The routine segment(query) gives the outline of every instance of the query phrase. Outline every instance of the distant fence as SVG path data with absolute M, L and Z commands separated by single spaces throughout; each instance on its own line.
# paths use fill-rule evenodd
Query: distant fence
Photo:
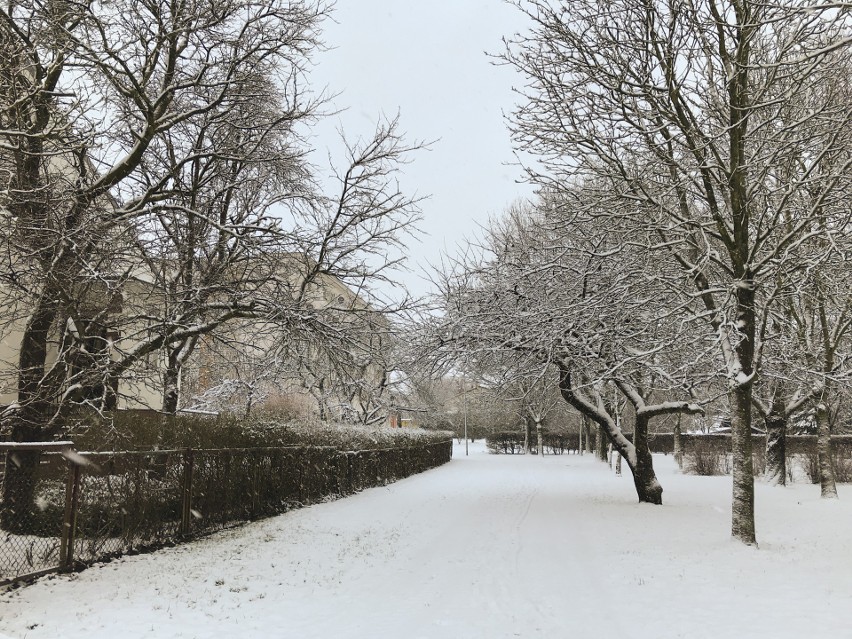
M 703 451 L 709 450 L 720 453 L 730 452 L 732 437 L 728 434 L 681 434 L 684 453 L 689 454 L 699 448 Z M 505 431 L 489 434 L 486 440 L 488 448 L 492 453 L 507 454 L 524 454 L 524 439 L 522 431 Z M 559 454 L 578 450 L 580 442 L 578 433 L 545 433 L 543 436 L 544 452 Z M 787 435 L 786 440 L 786 455 L 815 455 L 817 451 L 816 437 L 812 435 Z M 649 434 L 648 439 L 651 452 L 669 454 L 674 453 L 674 435 L 670 433 Z M 835 452 L 844 456 L 852 456 L 852 435 L 834 435 L 831 440 Z M 752 434 L 752 445 L 755 456 L 761 460 L 765 450 L 766 436 L 762 434 Z M 534 431 L 530 443 L 534 449 L 537 442 Z M 625 433 L 626 437 L 632 440 L 632 433 Z
M 41 450 L 31 507 L 0 533 L 0 585 L 58 570 L 70 569 L 112 557 L 186 540 L 246 521 L 281 513 L 293 508 L 389 483 L 448 462 L 452 454 L 452 440 L 372 450 L 344 451 L 330 447 L 299 447 L 201 450 L 196 449 L 97 453 L 75 453 L 68 444 L 44 446 Z M 21 449 L 0 442 L 0 453 L 6 453 L 7 463 L 13 464 Z M 5 494 L 4 478 L 0 480 L 0 495 Z

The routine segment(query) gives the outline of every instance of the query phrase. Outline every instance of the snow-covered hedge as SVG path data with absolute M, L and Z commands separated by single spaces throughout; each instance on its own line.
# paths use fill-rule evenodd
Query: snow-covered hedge
M 97 415 L 79 416 L 68 434 L 78 450 L 99 451 L 178 449 L 189 447 L 199 449 L 268 447 L 275 446 L 328 446 L 349 450 L 366 450 L 406 445 L 414 443 L 449 439 L 452 434 L 441 431 L 428 431 L 419 429 L 322 423 L 282 419 L 273 413 L 261 413 L 245 418 L 232 414 L 214 415 L 195 414 L 165 415 L 152 411 L 116 411 L 105 419 Z
M 74 559 L 84 564 L 129 552 L 176 542 L 246 521 L 281 513 L 296 507 L 349 495 L 365 488 L 386 484 L 446 463 L 452 457 L 452 433 L 414 429 L 368 428 L 356 426 L 284 423 L 269 419 L 242 421 L 231 418 L 186 417 L 164 419 L 158 416 L 146 416 L 125 422 L 77 424 L 80 478 L 76 514 Z M 59 534 L 66 507 L 68 464 L 61 464 L 39 476 L 35 496 L 38 509 L 30 534 L 43 535 Z M 125 442 L 124 450 L 103 450 L 109 440 Z

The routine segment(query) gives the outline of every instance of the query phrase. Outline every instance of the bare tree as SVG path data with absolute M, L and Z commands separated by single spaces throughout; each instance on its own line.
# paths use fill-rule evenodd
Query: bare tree
M 493 226 L 487 238 L 484 257 L 457 264 L 455 272 L 445 274 L 443 285 L 443 317 L 436 329 L 439 351 L 485 360 L 512 355 L 514 370 L 550 372 L 558 381 L 560 392 L 568 403 L 599 426 L 631 468 L 640 501 L 661 503 L 662 490 L 656 479 L 646 437 L 648 422 L 656 416 L 680 412 L 703 412 L 699 406 L 689 401 L 666 401 L 648 404 L 653 394 L 684 393 L 689 365 L 662 354 L 668 345 L 677 342 L 678 325 L 665 305 L 657 303 L 665 291 L 654 289 L 655 279 L 644 276 L 649 266 L 616 230 L 600 228 L 593 217 L 579 216 L 571 201 L 548 199 L 537 208 L 516 208 Z M 611 380 L 637 411 L 636 430 L 633 443 L 624 435 L 611 407 L 603 400 L 602 385 Z
M 147 359 L 165 355 L 165 408 L 177 408 L 180 372 L 201 337 L 236 319 L 253 319 L 277 325 L 283 335 L 343 339 L 348 322 L 332 320 L 318 301 L 324 278 L 338 279 L 355 290 L 358 301 L 339 313 L 364 314 L 371 281 L 388 280 L 403 233 L 418 219 L 417 200 L 403 195 L 393 177 L 400 162 L 417 146 L 403 143 L 396 120 L 380 123 L 373 136 L 350 146 L 339 198 L 319 194 L 301 157 L 304 147 L 296 127 L 311 120 L 317 102 L 303 91 L 306 57 L 318 46 L 317 29 L 326 7 L 313 1 L 259 4 L 236 0 L 218 4 L 122 2 L 95 11 L 83 5 L 16 3 L 0 11 L 0 45 L 4 62 L 0 79 L 0 167 L 5 178 L 0 203 L 6 223 L 2 243 L 7 264 L 2 275 L 12 297 L 21 302 L 17 401 L 3 413 L 3 426 L 15 441 L 48 439 L 60 431 L 71 407 L 84 403 L 99 410 L 114 405 L 117 382 Z M 19 465 L 6 471 L 7 515 L 29 504 L 36 454 L 18 456 Z
M 28 309 L 19 349 L 18 400 L 3 416 L 15 440 L 47 439 L 59 429 L 71 400 L 88 386 L 85 379 L 67 380 L 80 371 L 78 354 L 91 361 L 88 347 L 95 340 L 110 342 L 99 328 L 94 336 L 87 334 L 89 327 L 100 327 L 119 293 L 113 285 L 115 275 L 131 268 L 114 249 L 134 244 L 133 223 L 170 195 L 174 184 L 170 174 L 145 171 L 155 150 L 165 148 L 168 135 L 218 113 L 224 117 L 246 101 L 250 77 L 267 77 L 279 86 L 279 95 L 296 86 L 307 54 L 316 46 L 316 27 L 324 8 L 307 2 L 253 4 L 241 0 L 213 5 L 195 2 L 119 2 L 94 9 L 84 4 L 22 2 L 0 9 L 0 43 L 3 65 L 0 81 L 0 126 L 5 174 L 3 206 L 10 220 L 4 243 L 9 247 L 11 272 L 5 278 L 26 294 Z M 17 468 L 7 469 L 7 511 L 14 512 L 17 498 L 27 501 L 32 488 L 30 467 L 38 461 L 32 454 Z M 178 148 L 168 166 L 185 166 L 206 149 Z M 104 290 L 99 308 L 81 317 L 81 299 L 92 302 L 91 288 Z M 65 336 L 57 356 L 49 360 L 50 339 L 60 325 Z M 240 308 L 217 308 L 215 322 L 240 314 Z M 196 332 L 194 325 L 161 342 L 175 341 Z
M 532 178 L 555 188 L 594 176 L 602 188 L 597 197 L 637 229 L 652 230 L 646 250 L 664 255 L 682 271 L 682 293 L 696 302 L 693 315 L 704 319 L 717 340 L 726 369 L 733 426 L 734 472 L 732 535 L 746 544 L 755 544 L 751 430 L 752 388 L 758 372 L 755 365 L 757 304 L 763 285 L 787 267 L 790 249 L 810 246 L 819 233 L 814 222 L 837 210 L 850 160 L 843 141 L 850 117 L 847 106 L 836 99 L 836 81 L 847 67 L 849 36 L 846 8 L 831 4 L 804 7 L 799 1 L 771 3 L 712 0 L 706 3 L 623 0 L 608 3 L 574 2 L 570 7 L 546 0 L 517 4 L 534 21 L 533 31 L 508 44 L 504 59 L 525 75 L 524 103 L 514 115 L 512 127 L 517 145 L 537 157 L 539 170 L 531 170 Z M 795 115 L 789 108 L 793 95 L 808 96 L 808 107 Z M 816 191 L 820 196 L 810 202 L 804 195 Z
M 848 382 L 850 371 L 845 353 L 852 324 L 852 297 L 849 292 L 848 272 L 845 255 L 838 253 L 837 247 L 827 247 L 819 269 L 813 269 L 802 278 L 802 286 L 798 295 L 785 301 L 784 307 L 793 339 L 795 359 L 791 358 L 801 372 L 798 377 L 810 383 L 797 390 L 789 403 L 790 407 L 797 408 L 796 401 L 803 397 L 813 405 L 817 430 L 821 495 L 826 498 L 837 498 L 831 450 L 831 425 L 836 419 L 836 412 L 841 399 L 836 389 Z M 788 409 L 780 415 L 788 420 L 794 411 Z
M 516 403 L 525 425 L 524 440 L 526 452 L 530 452 L 532 448 L 530 426 L 534 427 L 536 434 L 536 450 L 539 457 L 544 455 L 543 425 L 545 421 L 560 405 L 560 396 L 553 375 L 547 375 L 548 371 L 544 370 L 537 375 L 517 375 L 517 378 L 505 394 L 507 399 Z
M 140 180 L 151 185 L 159 180 L 161 195 L 136 221 L 136 249 L 152 279 L 151 287 L 164 293 L 162 309 L 144 308 L 144 321 L 124 313 L 122 319 L 128 323 L 159 324 L 161 333 L 177 326 L 183 328 L 215 318 L 217 308 L 240 308 L 243 315 L 253 314 L 253 308 L 281 275 L 280 255 L 293 247 L 282 231 L 277 210 L 297 211 L 309 205 L 314 196 L 311 177 L 302 159 L 303 145 L 293 126 L 311 117 L 315 104 L 303 104 L 299 91 L 282 91 L 262 66 L 247 73 L 234 95 L 203 115 L 173 128 L 154 140 L 140 167 Z M 188 334 L 179 340 L 168 340 L 164 348 L 163 411 L 173 413 L 177 409 L 181 368 L 193 352 L 199 336 Z
M 200 174 L 207 183 L 187 189 L 195 205 L 177 207 L 180 216 L 202 204 L 203 214 L 192 212 L 183 225 L 173 223 L 173 217 L 158 212 L 157 220 L 174 246 L 175 260 L 164 260 L 156 253 L 152 266 L 163 265 L 159 271 L 170 302 L 164 310 L 173 314 L 156 320 L 159 326 L 182 324 L 224 304 L 241 306 L 241 316 L 259 320 L 253 329 L 244 324 L 244 333 L 279 331 L 266 346 L 273 357 L 289 359 L 285 351 L 300 351 L 305 373 L 316 373 L 325 361 L 326 373 L 346 373 L 350 403 L 376 396 L 377 387 L 364 377 L 388 351 L 390 320 L 410 304 L 407 298 L 387 302 L 377 295 L 377 285 L 393 283 L 393 266 L 403 258 L 399 249 L 406 234 L 411 233 L 419 217 L 418 198 L 404 194 L 394 179 L 399 168 L 420 145 L 404 143 L 397 119 L 380 122 L 370 138 L 347 145 L 348 163 L 340 177 L 340 194 L 319 195 L 310 190 L 312 181 L 298 161 L 298 149 L 276 147 L 275 135 L 251 149 L 263 159 L 258 172 L 252 165 L 253 156 L 245 157 L 237 168 L 228 165 L 222 189 L 216 166 Z M 180 367 L 192 353 L 198 336 L 190 336 L 168 345 L 164 410 L 173 411 L 177 408 Z M 306 345 L 318 355 L 309 364 L 310 354 L 298 345 Z M 256 114 L 248 112 L 255 126 L 260 122 Z M 335 352 L 327 358 L 318 357 L 320 351 Z M 213 203 L 203 198 L 212 189 Z M 211 224 L 209 211 L 219 216 Z M 322 387 L 324 376 L 314 376 Z M 365 410 L 369 400 L 359 402 Z M 372 414 L 370 422 L 381 418 Z

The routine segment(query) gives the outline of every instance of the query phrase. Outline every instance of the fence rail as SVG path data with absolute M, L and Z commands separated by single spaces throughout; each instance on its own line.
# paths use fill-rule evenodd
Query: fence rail
M 0 453 L 6 453 L 5 472 L 0 481 L 0 585 L 56 571 L 66 570 L 123 554 L 155 548 L 200 536 L 235 524 L 285 512 L 293 508 L 398 480 L 450 461 L 452 450 L 452 439 L 399 447 L 346 452 L 332 447 L 298 447 L 227 449 L 193 449 L 94 453 L 74 451 L 71 442 L 23 447 L 0 443 Z M 38 456 L 28 482 L 20 480 L 23 455 Z

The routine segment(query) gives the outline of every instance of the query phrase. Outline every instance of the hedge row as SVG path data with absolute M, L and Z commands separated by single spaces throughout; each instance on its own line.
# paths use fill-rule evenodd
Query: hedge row
M 513 431 L 502 431 L 487 434 L 486 445 L 490 453 L 501 454 L 524 454 L 524 435 Z M 543 446 L 545 454 L 561 454 L 577 448 L 577 435 L 569 433 L 557 433 L 548 431 L 542 433 Z M 534 431 L 531 441 L 532 451 L 535 455 L 537 451 L 537 436 Z
M 81 413 L 73 417 L 69 431 L 62 438 L 74 441 L 79 450 L 98 451 L 177 449 L 213 449 L 312 446 L 326 446 L 349 450 L 365 450 L 386 448 L 417 443 L 434 431 L 405 428 L 369 427 L 359 425 L 298 421 L 284 419 L 272 412 L 259 412 L 248 417 L 227 413 L 219 415 L 189 414 L 168 415 L 148 410 L 127 410 L 110 413 L 104 416 L 92 413 Z M 444 433 L 440 436 L 449 438 L 451 433 Z
M 731 452 L 731 436 L 727 434 L 716 434 L 685 434 L 681 435 L 684 452 L 688 454 L 697 444 L 704 450 L 709 448 L 721 452 Z M 788 454 L 815 454 L 817 450 L 816 445 L 816 435 L 787 435 L 786 440 L 786 450 Z M 649 434 L 649 447 L 652 452 L 670 454 L 674 453 L 674 435 L 670 433 Z M 852 455 L 852 435 L 832 435 L 832 444 L 836 451 Z M 752 449 L 756 451 L 765 449 L 766 436 L 762 434 L 752 434 Z
M 719 452 L 730 452 L 732 437 L 728 434 L 682 434 L 682 442 L 684 453 L 689 454 L 696 448 L 704 452 L 708 450 Z M 489 451 L 498 454 L 523 454 L 524 434 L 518 431 L 502 431 L 489 434 L 486 439 Z M 579 449 L 579 433 L 545 433 L 543 439 L 547 453 L 560 453 Z M 816 454 L 816 437 L 812 435 L 788 435 L 786 439 L 787 455 L 807 455 Z M 649 434 L 649 447 L 652 453 L 672 454 L 674 450 L 674 435 L 670 433 Z M 852 455 L 852 435 L 834 435 L 831 442 L 836 453 L 847 456 Z M 753 434 L 753 449 L 756 455 L 761 455 L 765 447 L 765 436 L 761 434 Z M 533 432 L 532 447 L 536 446 L 536 436 Z M 632 433 L 625 433 L 627 439 L 632 439 Z
M 39 472 L 33 515 L 27 522 L 27 529 L 6 536 L 23 542 L 5 544 L 0 553 L 0 582 L 29 573 L 59 567 L 56 552 L 66 510 L 73 503 L 75 514 L 73 557 L 75 565 L 84 565 L 123 554 L 154 548 L 196 537 L 239 523 L 278 514 L 304 505 L 342 497 L 372 486 L 383 485 L 449 462 L 452 452 L 450 433 L 413 430 L 388 434 L 361 428 L 361 434 L 372 433 L 371 448 L 359 450 L 346 446 L 289 446 L 217 449 L 181 449 L 120 452 L 82 452 L 73 466 L 57 454 L 45 454 Z M 80 474 L 74 501 L 66 487 L 75 470 Z M 38 566 L 32 557 L 41 556 Z

